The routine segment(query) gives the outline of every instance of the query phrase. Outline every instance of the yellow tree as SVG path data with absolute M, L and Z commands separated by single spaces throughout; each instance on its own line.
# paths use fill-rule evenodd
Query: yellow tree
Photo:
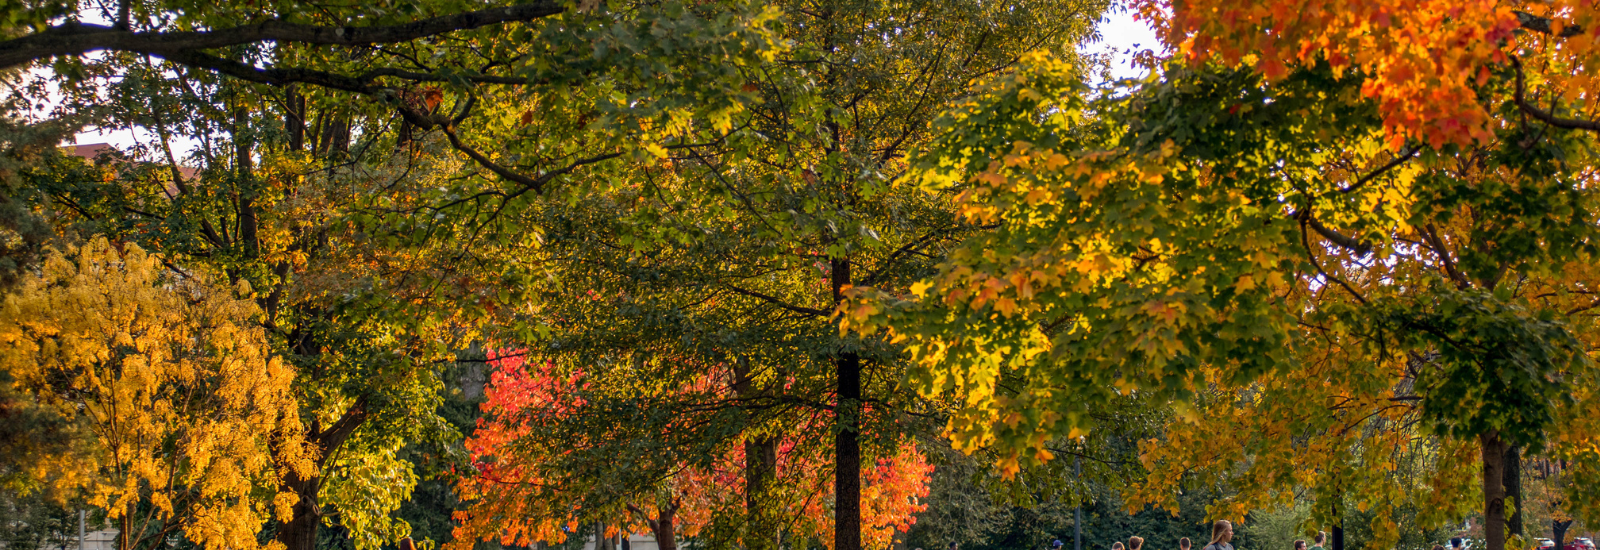
M 311 466 L 291 389 L 293 370 L 271 355 L 247 286 L 232 288 L 214 283 L 204 274 L 182 272 L 132 244 L 120 249 L 98 238 L 69 255 L 57 253 L 47 259 L 40 274 L 26 277 L 0 312 L 0 366 L 15 380 L 16 390 L 83 424 L 92 435 L 86 462 L 38 464 L 39 468 L 81 474 L 53 478 L 60 489 L 80 491 L 118 526 L 120 550 L 164 547 L 168 537 L 180 534 L 198 546 L 243 549 L 262 547 L 255 536 L 270 517 L 288 521 L 293 495 L 279 491 L 281 471 L 303 471 Z

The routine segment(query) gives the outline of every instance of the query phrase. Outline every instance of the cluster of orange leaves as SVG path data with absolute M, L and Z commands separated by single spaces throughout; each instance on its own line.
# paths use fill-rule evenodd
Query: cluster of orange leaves
M 529 442 L 538 436 L 527 422 L 533 418 L 554 418 L 584 414 L 587 403 L 581 391 L 592 388 L 593 379 L 581 370 L 566 372 L 549 363 L 529 363 L 521 351 L 503 353 L 489 361 L 495 367 L 485 391 L 484 414 L 467 443 L 475 468 L 458 486 L 463 499 L 473 502 L 468 509 L 456 512 L 455 544 L 464 549 L 477 540 L 498 540 L 501 544 L 523 546 L 539 541 L 558 543 L 579 532 L 582 523 L 608 518 L 606 533 L 650 534 L 649 525 L 634 514 L 623 512 L 593 514 L 578 507 L 583 495 L 563 494 L 552 500 L 539 490 L 562 472 L 552 472 L 554 453 L 571 452 L 548 442 Z M 664 491 L 637 494 L 631 504 L 653 518 L 659 517 L 662 496 L 678 504 L 673 523 L 677 537 L 695 537 L 721 513 L 740 513 L 745 505 L 745 446 L 735 443 L 709 467 L 684 466 L 665 483 Z M 874 548 L 889 545 L 895 531 L 906 532 L 915 521 L 915 514 L 924 510 L 933 467 L 915 446 L 908 443 L 864 469 L 862 503 L 863 544 Z M 774 506 L 780 509 L 788 533 L 831 544 L 833 538 L 833 475 L 817 475 L 831 470 L 831 457 L 790 437 L 779 441 Z M 685 390 L 716 389 L 725 372 L 714 369 Z M 791 426 L 789 433 L 826 433 L 826 426 L 798 426 Z M 827 422 L 826 418 L 812 417 L 801 423 Z
M 1531 78 L 1570 98 L 1593 88 L 1600 33 L 1600 15 L 1591 1 L 1399 0 L 1137 0 L 1135 5 L 1142 19 L 1149 20 L 1174 54 L 1189 62 L 1217 61 L 1230 66 L 1250 65 L 1271 80 L 1285 76 L 1294 66 L 1308 66 L 1325 61 L 1337 71 L 1360 70 L 1365 80 L 1361 94 L 1379 103 L 1390 143 L 1397 149 L 1406 139 L 1425 142 L 1436 148 L 1448 143 L 1465 146 L 1489 142 L 1493 116 L 1480 101 L 1478 89 L 1490 80 L 1493 71 L 1509 67 L 1511 56 L 1520 55 L 1526 67 L 1543 72 Z M 1549 34 L 1523 29 L 1519 14 L 1550 19 Z M 1582 29 L 1562 38 L 1564 29 Z

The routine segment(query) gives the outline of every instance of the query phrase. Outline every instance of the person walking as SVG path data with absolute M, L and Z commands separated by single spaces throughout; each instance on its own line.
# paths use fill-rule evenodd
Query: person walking
M 1233 550 L 1233 546 L 1230 543 L 1233 533 L 1233 529 L 1229 520 L 1218 520 L 1213 523 L 1211 542 L 1202 550 Z
M 1144 539 L 1138 536 L 1131 536 L 1128 542 L 1128 550 L 1141 550 Z
M 1113 543 L 1110 550 L 1126 550 L 1122 542 L 1118 541 Z
M 1323 546 L 1326 536 L 1324 532 L 1320 531 L 1313 537 L 1314 545 L 1311 550 L 1325 550 Z
M 1303 540 L 1295 540 L 1293 544 L 1294 550 L 1306 550 L 1306 542 Z
M 1190 550 L 1192 545 L 1191 541 L 1188 537 L 1183 537 L 1178 541 L 1180 550 Z

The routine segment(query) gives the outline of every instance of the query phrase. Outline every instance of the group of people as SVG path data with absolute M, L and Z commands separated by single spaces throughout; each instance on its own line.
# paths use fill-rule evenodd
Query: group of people
M 1227 520 L 1218 520 L 1213 523 L 1210 543 L 1201 550 L 1234 550 L 1231 541 L 1234 534 L 1231 522 Z M 1121 542 L 1114 542 L 1110 550 L 1142 550 L 1145 539 L 1138 536 L 1133 536 L 1128 539 L 1126 546 Z M 1325 550 L 1323 546 L 1326 536 L 1324 532 L 1318 532 L 1313 538 L 1315 545 L 1309 550 Z M 1179 550 L 1191 550 L 1191 539 L 1184 537 L 1178 540 Z M 1294 550 L 1308 550 L 1304 540 L 1295 540 L 1294 545 Z M 1052 544 L 1052 550 L 1062 550 L 1063 544 L 1061 540 L 1055 540 Z M 958 550 L 957 545 L 952 543 L 949 550 Z M 1437 547 L 1433 550 L 1442 550 Z

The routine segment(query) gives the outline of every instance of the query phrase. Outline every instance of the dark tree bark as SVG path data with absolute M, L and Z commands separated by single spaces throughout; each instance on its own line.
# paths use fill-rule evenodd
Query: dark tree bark
M 238 215 L 237 219 L 239 240 L 247 257 L 254 258 L 259 255 L 259 241 L 258 236 L 259 224 L 257 211 L 254 202 L 256 187 L 253 183 L 252 137 L 249 127 L 249 111 L 243 107 L 235 108 L 232 132 L 235 149 L 235 175 L 237 179 L 238 198 L 237 203 Z
M 297 86 L 292 84 L 285 87 L 285 102 L 286 106 L 285 127 L 288 139 L 287 149 L 292 152 L 298 152 L 304 150 L 306 122 L 306 105 L 305 98 L 299 92 Z
M 1557 521 L 1559 520 L 1552 520 L 1552 539 L 1556 544 L 1556 550 L 1563 550 L 1566 544 L 1565 537 L 1568 530 L 1573 522 L 1573 520 Z
M 236 45 L 267 42 L 354 46 L 403 42 L 460 30 L 468 30 L 501 23 L 534 20 L 563 12 L 565 8 L 561 3 L 545 0 L 540 2 L 445 15 L 392 26 L 315 26 L 294 24 L 276 20 L 208 31 L 139 32 L 94 24 L 66 23 L 50 27 L 42 31 L 0 42 L 0 69 L 15 67 L 39 59 L 107 50 L 138 52 L 184 63 L 185 53 Z
M 777 465 L 777 438 L 769 436 L 748 438 L 744 444 L 745 461 L 746 525 L 745 550 L 778 550 L 781 526 L 772 512 L 772 505 L 766 494 L 775 477 Z M 753 399 L 761 394 L 752 381 L 752 374 L 748 359 L 741 356 L 736 363 L 734 389 L 740 399 Z
M 354 404 L 342 414 L 338 420 L 324 429 L 317 423 L 313 422 L 308 438 L 318 456 L 309 477 L 302 478 L 291 471 L 287 473 L 284 488 L 295 494 L 297 499 L 293 507 L 294 516 L 291 520 L 282 524 L 277 534 L 277 540 L 284 544 L 287 550 L 316 550 L 316 539 L 322 516 L 320 501 L 321 472 L 327 460 L 370 416 L 365 398 L 358 398 Z
M 316 539 L 321 520 L 320 508 L 318 502 L 321 480 L 320 475 L 315 473 L 309 478 L 301 478 L 291 472 L 285 486 L 298 497 L 293 507 L 293 517 L 288 521 L 280 524 L 276 539 L 290 550 L 314 550 L 316 546 Z
M 1506 550 L 1506 522 L 1503 481 L 1505 474 L 1504 460 L 1507 446 L 1495 430 L 1479 435 L 1483 467 L 1482 483 L 1485 502 L 1484 509 L 1484 531 L 1486 550 Z
M 651 518 L 640 509 L 630 504 L 626 505 L 629 510 L 644 517 L 656 539 L 658 550 L 677 550 L 675 535 L 675 517 L 677 510 L 681 507 L 681 502 L 676 500 L 662 506 L 657 517 Z
M 835 468 L 835 550 L 861 550 L 860 505 L 860 475 L 859 406 L 862 395 L 861 386 L 861 371 L 859 357 L 854 351 L 840 351 L 835 358 L 836 379 L 838 399 L 836 414 L 837 422 Z M 846 258 L 835 258 L 830 261 L 834 304 L 841 303 L 843 287 L 850 284 L 850 261 Z
M 1507 520 L 1507 530 L 1510 535 L 1524 535 L 1524 529 L 1523 510 L 1526 506 L 1523 496 L 1521 481 L 1521 448 L 1517 445 L 1508 445 L 1503 456 L 1504 474 L 1502 479 L 1505 495 L 1514 507 Z
M 1329 535 L 1329 546 L 1330 550 L 1344 550 L 1345 546 L 1344 541 L 1344 532 L 1342 526 L 1344 517 L 1343 498 L 1342 488 L 1338 493 L 1332 510 L 1335 523 L 1332 526 Z

